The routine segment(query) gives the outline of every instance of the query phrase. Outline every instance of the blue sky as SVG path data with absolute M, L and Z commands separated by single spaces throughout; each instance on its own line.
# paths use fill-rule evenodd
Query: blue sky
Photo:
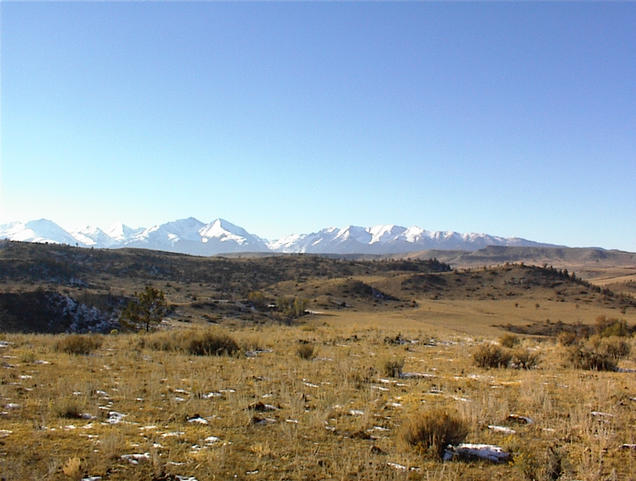
M 293 232 L 310 232 L 329 225 L 413 224 L 432 230 L 474 231 L 577 246 L 587 245 L 636 250 L 636 3 L 300 3 L 1 3 L 2 145 L 0 215 L 2 221 L 47 217 L 67 227 L 122 221 L 136 227 L 192 216 L 207 222 L 219 216 L 271 239 Z

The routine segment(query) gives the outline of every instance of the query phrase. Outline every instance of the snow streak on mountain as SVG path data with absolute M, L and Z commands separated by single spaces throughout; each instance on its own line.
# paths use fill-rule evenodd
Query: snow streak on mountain
M 223 219 L 217 219 L 207 224 L 191 217 L 147 228 L 132 228 L 122 224 L 116 224 L 105 229 L 88 226 L 77 231 L 68 232 L 50 220 L 42 219 L 24 223 L 16 222 L 0 225 L 0 238 L 23 241 L 61 243 L 85 247 L 108 248 L 134 247 L 198 255 L 213 255 L 223 253 L 252 252 L 319 253 L 342 254 L 395 254 L 430 249 L 455 250 L 477 250 L 490 245 L 503 246 L 551 246 L 519 238 L 507 238 L 485 234 L 463 234 L 455 232 L 428 231 L 415 226 L 407 227 L 392 225 L 381 225 L 369 227 L 351 226 L 340 228 L 331 227 L 309 234 L 294 234 L 275 241 L 267 241 Z

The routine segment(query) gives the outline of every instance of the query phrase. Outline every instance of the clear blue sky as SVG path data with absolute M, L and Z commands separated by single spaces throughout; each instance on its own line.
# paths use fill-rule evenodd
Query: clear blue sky
M 2 3 L 2 107 L 1 220 L 28 220 L 45 216 L 65 226 L 102 225 L 119 220 L 136 227 L 192 216 L 207 222 L 219 216 L 271 239 L 293 232 L 310 232 L 329 225 L 414 224 L 432 230 L 474 231 L 578 246 L 591 245 L 636 251 L 636 3 L 421 3 L 32 3 Z

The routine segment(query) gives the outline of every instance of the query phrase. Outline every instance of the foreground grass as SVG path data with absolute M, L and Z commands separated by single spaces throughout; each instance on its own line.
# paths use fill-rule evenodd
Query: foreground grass
M 402 337 L 416 342 L 392 345 L 384 340 L 398 337 L 396 329 L 376 327 L 345 328 L 319 326 L 239 328 L 227 333 L 240 349 L 229 354 L 197 356 L 182 348 L 164 349 L 172 338 L 179 347 L 190 334 L 179 331 L 154 335 L 110 335 L 88 355 L 69 354 L 58 348 L 59 336 L 6 335 L 0 348 L 0 478 L 11 480 L 65 480 L 97 475 L 110 480 L 212 479 L 461 479 L 492 480 L 569 479 L 573 480 L 630 479 L 636 469 L 634 449 L 621 446 L 636 443 L 636 385 L 633 373 L 584 371 L 560 367 L 562 346 L 522 338 L 522 346 L 542 356 L 538 370 L 483 369 L 474 366 L 471 352 L 486 339 L 458 335 L 436 330 L 401 329 Z M 401 432 L 409 422 L 434 410 L 455 411 L 466 427 L 466 442 L 497 444 L 513 454 L 512 461 L 503 465 L 460 461 L 444 462 L 401 441 Z M 404 361 L 399 377 L 385 378 L 385 365 L 388 360 Z M 508 418 L 512 413 L 532 418 L 533 424 L 519 424 Z M 299 355 L 305 345 L 312 346 L 312 356 Z M 621 361 L 621 366 L 634 368 L 633 358 Z M 492 426 L 513 428 L 505 433 Z

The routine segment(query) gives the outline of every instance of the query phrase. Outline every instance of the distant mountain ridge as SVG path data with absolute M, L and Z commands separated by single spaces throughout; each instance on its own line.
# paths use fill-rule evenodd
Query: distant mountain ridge
M 89 226 L 76 231 L 67 231 L 50 220 L 43 219 L 26 222 L 16 222 L 0 225 L 0 238 L 23 241 L 59 243 L 99 248 L 114 248 L 131 247 L 206 256 L 225 253 L 252 252 L 308 253 L 325 254 L 396 254 L 434 249 L 475 251 L 490 246 L 552 247 L 555 245 L 536 242 L 515 237 L 511 238 L 475 233 L 467 234 L 449 231 L 428 231 L 417 226 L 407 227 L 392 225 L 380 225 L 365 227 L 351 225 L 343 228 L 330 227 L 310 234 L 293 234 L 277 240 L 269 241 L 223 219 L 218 218 L 207 224 L 191 217 L 145 228 L 132 228 L 123 224 L 116 224 L 105 229 Z

